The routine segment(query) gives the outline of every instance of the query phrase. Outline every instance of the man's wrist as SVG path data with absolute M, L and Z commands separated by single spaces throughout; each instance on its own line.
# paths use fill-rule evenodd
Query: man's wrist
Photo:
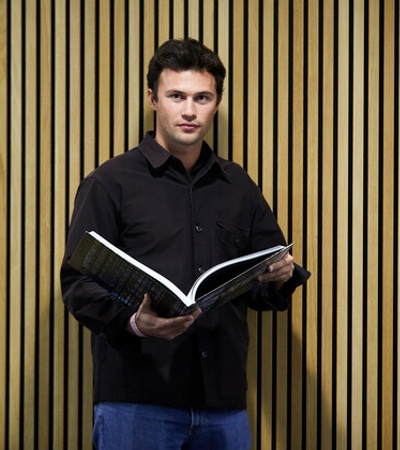
M 146 335 L 142 333 L 139 329 L 137 325 L 136 318 L 137 313 L 135 312 L 131 317 L 129 321 L 131 328 L 131 329 L 136 336 L 141 337 L 146 337 Z

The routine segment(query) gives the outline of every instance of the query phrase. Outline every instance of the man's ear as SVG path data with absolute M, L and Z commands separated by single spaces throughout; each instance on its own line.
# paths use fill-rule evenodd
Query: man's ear
M 150 106 L 154 111 L 156 108 L 156 101 L 153 94 L 153 90 L 149 88 L 148 91 L 148 98 Z
M 219 102 L 218 102 L 215 109 L 215 113 L 213 114 L 216 114 L 218 112 L 221 101 Z

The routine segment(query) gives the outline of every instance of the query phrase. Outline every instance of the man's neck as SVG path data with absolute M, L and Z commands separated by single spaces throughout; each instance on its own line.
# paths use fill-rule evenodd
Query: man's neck
M 190 147 L 186 146 L 181 146 L 183 147 L 176 146 L 173 148 L 168 148 L 161 143 L 157 141 L 157 138 L 154 140 L 159 143 L 164 148 L 175 157 L 181 161 L 184 167 L 189 174 L 195 165 L 201 153 L 202 143 L 197 144 Z

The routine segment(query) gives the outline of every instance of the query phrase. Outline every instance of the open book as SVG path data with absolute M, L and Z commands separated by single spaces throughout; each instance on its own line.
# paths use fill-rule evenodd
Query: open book
M 283 258 L 292 245 L 275 247 L 233 259 L 213 266 L 197 279 L 188 293 L 184 294 L 178 287 L 165 277 L 123 252 L 98 234 L 92 231 L 84 234 L 73 254 L 69 261 L 71 265 L 100 284 L 119 300 L 138 309 L 145 293 L 149 294 L 152 300 L 152 307 L 160 316 L 171 317 L 188 314 L 198 306 L 203 312 L 229 301 L 252 288 L 257 282 L 257 276 L 266 271 L 269 265 Z

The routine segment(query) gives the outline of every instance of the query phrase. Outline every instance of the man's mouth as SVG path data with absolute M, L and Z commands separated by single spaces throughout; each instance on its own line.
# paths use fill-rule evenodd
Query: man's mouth
M 191 131 L 196 130 L 199 126 L 195 124 L 189 123 L 183 123 L 178 126 L 183 130 L 187 131 Z

